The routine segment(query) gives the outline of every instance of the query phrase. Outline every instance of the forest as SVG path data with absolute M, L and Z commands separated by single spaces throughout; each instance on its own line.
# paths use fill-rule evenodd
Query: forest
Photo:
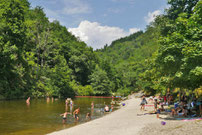
M 76 95 L 97 95 L 106 96 L 117 95 L 126 96 L 134 92 L 142 91 L 148 95 L 152 95 L 159 94 L 164 95 L 169 92 L 175 95 L 184 93 L 202 98 L 202 4 L 202 0 L 168 0 L 169 9 L 165 9 L 164 14 L 157 16 L 155 20 L 147 26 L 145 30 L 137 32 L 126 37 L 115 40 L 110 45 L 106 45 L 101 49 L 94 50 L 81 40 L 70 33 L 66 27 L 61 25 L 59 21 L 50 22 L 47 17 L 42 7 L 31 8 L 30 3 L 26 0 L 1 0 L 0 3 L 0 99 L 8 99 L 32 97 L 57 97 L 61 98 L 72 97 Z

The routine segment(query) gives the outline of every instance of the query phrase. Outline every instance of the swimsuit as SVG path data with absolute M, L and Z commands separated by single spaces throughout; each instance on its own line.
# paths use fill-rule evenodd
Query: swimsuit
M 78 116 L 78 114 L 75 114 L 75 118 L 79 117 Z

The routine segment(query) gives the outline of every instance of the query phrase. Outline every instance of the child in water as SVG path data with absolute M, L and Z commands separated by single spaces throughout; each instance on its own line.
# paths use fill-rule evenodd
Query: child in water
M 65 124 L 67 120 L 67 115 L 72 113 L 65 112 L 65 113 L 59 115 L 62 116 L 63 116 L 63 124 Z
M 91 115 L 92 114 L 88 113 L 86 115 L 86 120 L 91 120 Z
M 109 111 L 109 106 L 107 104 L 104 109 L 105 112 L 109 112 L 110 110 Z
M 80 111 L 80 108 L 77 108 L 73 113 L 75 120 L 78 121 L 79 120 L 79 116 L 78 115 Z
M 91 105 L 91 109 L 94 109 L 94 102 L 92 102 Z

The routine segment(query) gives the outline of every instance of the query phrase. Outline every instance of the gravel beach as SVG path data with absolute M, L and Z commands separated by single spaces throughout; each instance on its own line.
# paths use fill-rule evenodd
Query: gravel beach
M 153 110 L 153 107 L 151 106 L 146 107 L 146 111 L 140 111 L 140 106 L 141 99 L 139 98 L 135 98 L 132 95 L 131 99 L 129 99 L 125 101 L 123 101 L 126 105 L 121 107 L 121 108 L 116 111 L 104 116 L 104 117 L 99 118 L 86 123 L 81 124 L 70 128 L 48 134 L 49 135 L 106 135 L 104 134 L 113 135 L 148 135 L 146 134 L 153 135 L 157 135 L 155 134 L 162 135 L 185 135 L 189 134 L 196 135 L 201 135 L 202 133 L 202 120 L 195 121 L 191 121 L 171 120 L 165 120 L 165 115 L 161 116 L 160 114 L 161 119 L 157 119 L 155 114 L 150 115 L 144 113 L 148 113 L 148 112 Z M 160 124 L 163 120 L 167 123 L 164 125 Z

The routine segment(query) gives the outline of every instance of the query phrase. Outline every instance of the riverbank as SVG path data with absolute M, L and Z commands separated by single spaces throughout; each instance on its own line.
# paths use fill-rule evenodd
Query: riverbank
M 161 119 L 157 119 L 155 114 L 152 115 L 146 114 L 144 114 L 154 109 L 152 108 L 154 107 L 150 106 L 146 107 L 146 111 L 142 112 L 139 105 L 140 104 L 140 100 L 141 99 L 132 97 L 131 99 L 127 100 L 124 102 L 126 105 L 121 107 L 120 109 L 116 111 L 105 116 L 77 126 L 59 131 L 48 134 L 49 135 L 96 135 L 101 135 L 105 134 L 112 135 L 143 135 L 148 134 L 148 133 L 153 135 L 160 134 L 173 134 L 184 135 L 188 133 L 194 135 L 199 135 L 201 132 L 202 120 L 196 121 L 186 121 L 167 120 L 165 119 L 166 115 L 160 115 Z M 166 121 L 166 125 L 162 125 L 161 123 L 162 121 Z
M 144 126 L 152 121 L 159 121 L 156 117 L 148 115 L 140 116 L 137 115 L 145 113 L 140 111 L 140 99 L 132 97 L 131 99 L 127 100 L 124 102 L 126 105 L 121 107 L 121 108 L 116 111 L 105 116 L 77 126 L 67 129 L 51 133 L 48 135 L 82 135 L 86 134 L 91 135 L 101 135 L 105 134 L 112 135 L 125 135 L 138 134 L 138 133 Z

